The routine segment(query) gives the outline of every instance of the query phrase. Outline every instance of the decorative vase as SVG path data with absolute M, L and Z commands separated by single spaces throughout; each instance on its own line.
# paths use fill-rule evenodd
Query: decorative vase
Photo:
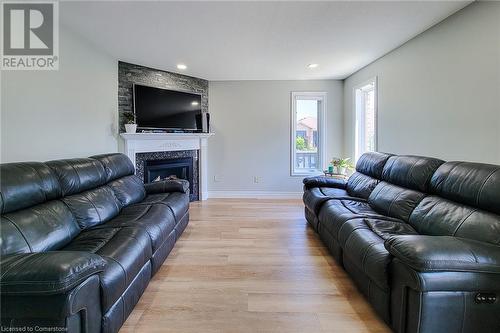
M 347 171 L 347 168 L 345 167 L 338 167 L 338 170 L 339 174 L 344 175 L 346 175 Z
M 331 165 L 328 166 L 328 171 L 329 173 L 333 173 L 333 166 Z
M 126 133 L 136 133 L 137 128 L 137 124 L 125 124 Z

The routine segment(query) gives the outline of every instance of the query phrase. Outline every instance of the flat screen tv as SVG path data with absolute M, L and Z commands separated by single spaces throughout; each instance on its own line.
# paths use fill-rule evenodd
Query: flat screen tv
M 164 89 L 135 84 L 133 87 L 134 93 L 134 108 L 136 120 L 139 129 L 146 130 L 175 130 L 198 131 L 202 131 L 201 110 L 201 95 L 192 93 Z

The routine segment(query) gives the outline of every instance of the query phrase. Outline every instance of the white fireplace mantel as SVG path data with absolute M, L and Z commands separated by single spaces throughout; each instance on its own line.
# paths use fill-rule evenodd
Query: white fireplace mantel
M 199 196 L 201 200 L 206 200 L 208 196 L 207 149 L 207 139 L 215 134 L 213 133 L 120 133 L 125 142 L 124 149 L 125 154 L 129 157 L 135 166 L 137 153 L 173 151 L 190 150 L 199 150 Z

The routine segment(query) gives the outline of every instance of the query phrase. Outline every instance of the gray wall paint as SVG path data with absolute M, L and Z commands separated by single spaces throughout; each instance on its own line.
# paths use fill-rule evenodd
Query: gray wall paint
M 468 160 L 500 164 L 500 3 L 479 2 L 471 5 L 346 79 L 344 89 L 345 119 L 345 155 L 354 156 L 354 128 L 353 87 L 374 76 L 378 76 L 378 124 L 379 128 L 378 147 L 380 151 L 402 154 L 417 154 L 438 157 L 449 160 Z
M 209 177 L 208 182 L 209 191 L 259 191 L 298 192 L 302 190 L 302 177 L 290 177 L 290 100 L 292 91 L 324 91 L 328 92 L 327 103 L 327 157 L 340 156 L 342 151 L 342 114 L 343 90 L 341 81 L 327 80 L 314 80 L 312 81 L 217 81 L 209 83 L 210 103 L 209 110 L 211 115 L 212 131 L 216 133 L 209 141 Z M 254 183 L 253 176 L 261 177 L 261 182 Z M 220 182 L 213 181 L 216 175 L 220 177 Z
M 118 89 L 119 109 L 121 131 L 124 131 L 124 125 L 123 113 L 133 111 L 133 84 L 140 84 L 160 88 L 178 90 L 201 94 L 201 104 L 202 112 L 208 112 L 208 81 L 203 79 L 188 76 L 169 72 L 133 64 L 122 62 L 118 62 L 118 75 L 119 85 Z
M 117 151 L 117 99 L 118 81 L 116 60 L 99 51 L 80 37 L 61 25 L 60 30 L 60 67 L 58 71 L 10 71 L 2 72 L 1 85 L 2 100 L 1 105 L 1 162 L 35 160 L 45 160 L 61 158 L 88 156 L 93 154 Z

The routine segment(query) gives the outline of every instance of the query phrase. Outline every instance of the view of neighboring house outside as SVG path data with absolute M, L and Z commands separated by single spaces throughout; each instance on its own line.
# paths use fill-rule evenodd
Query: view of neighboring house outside
M 296 129 L 297 137 L 302 137 L 305 142 L 305 149 L 301 150 L 316 150 L 318 141 L 317 122 L 317 117 L 306 117 L 298 120 Z
M 296 130 L 296 141 L 297 167 L 306 169 L 311 168 L 316 168 L 319 160 L 317 155 L 318 139 L 318 133 L 317 129 L 318 123 L 316 117 L 309 117 L 311 116 L 302 118 L 297 121 Z

